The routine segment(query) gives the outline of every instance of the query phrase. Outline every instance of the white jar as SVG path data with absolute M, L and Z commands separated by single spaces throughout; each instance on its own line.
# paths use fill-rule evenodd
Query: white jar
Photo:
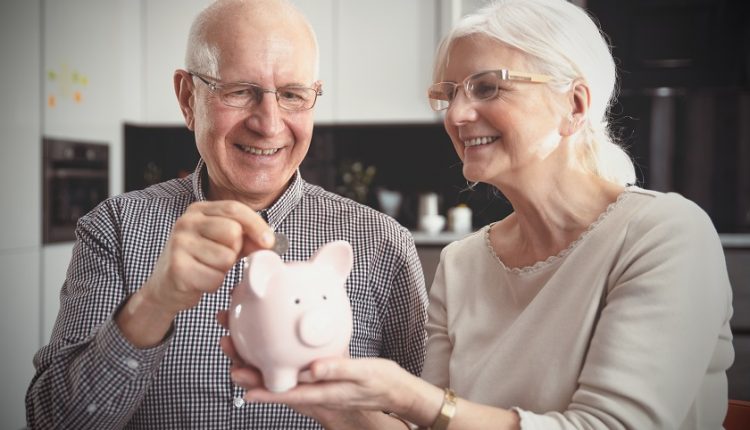
M 472 232 L 472 212 L 470 208 L 464 204 L 460 204 L 448 210 L 448 229 L 453 232 L 462 234 L 466 234 Z

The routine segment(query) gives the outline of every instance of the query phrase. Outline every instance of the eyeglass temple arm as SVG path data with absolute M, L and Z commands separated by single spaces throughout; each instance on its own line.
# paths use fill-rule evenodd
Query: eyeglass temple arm
M 543 83 L 551 81 L 553 79 L 552 76 L 541 74 L 530 73 L 524 72 L 520 72 L 509 70 L 502 70 L 504 79 Z

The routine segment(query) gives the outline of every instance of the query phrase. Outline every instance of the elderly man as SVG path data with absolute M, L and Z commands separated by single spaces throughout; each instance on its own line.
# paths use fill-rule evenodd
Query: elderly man
M 426 299 L 423 277 L 412 238 L 406 229 L 382 214 L 305 182 L 297 170 L 309 148 L 313 126 L 313 106 L 323 87 L 317 79 L 318 49 L 313 30 L 297 9 L 284 0 L 219 0 L 200 13 L 190 30 L 185 69 L 174 72 L 175 91 L 188 128 L 193 129 L 201 159 L 193 175 L 108 199 L 79 221 L 73 257 L 62 289 L 60 310 L 50 342 L 33 358 L 37 371 L 27 393 L 27 417 L 30 428 L 255 429 L 321 428 L 319 423 L 282 405 L 243 402 L 243 390 L 230 380 L 230 360 L 220 351 L 219 340 L 227 333 L 215 319 L 218 311 L 228 308 L 231 290 L 241 277 L 242 257 L 255 249 L 272 247 L 276 230 L 289 238 L 289 249 L 281 256 L 286 260 L 305 260 L 325 242 L 342 239 L 353 244 L 355 263 L 346 285 L 355 320 L 350 349 L 353 357 L 387 356 L 417 375 L 422 369 L 425 337 Z

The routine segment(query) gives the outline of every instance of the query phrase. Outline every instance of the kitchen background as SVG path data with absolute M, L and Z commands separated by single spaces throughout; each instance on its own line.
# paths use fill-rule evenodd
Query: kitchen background
M 25 425 L 23 397 L 33 371 L 31 356 L 48 340 L 57 311 L 58 295 L 72 250 L 70 228 L 83 211 L 102 198 L 191 171 L 197 157 L 190 132 L 185 129 L 173 93 L 171 77 L 174 68 L 182 67 L 185 37 L 192 18 L 210 0 L 3 0 L 0 4 L 0 113 L 0 193 L 3 203 L 0 230 L 0 270 L 2 274 L 0 313 L 0 429 L 19 429 Z M 620 101 L 614 112 L 622 138 L 637 162 L 642 185 L 657 189 L 678 191 L 697 202 L 710 214 L 722 237 L 735 293 L 733 326 L 737 359 L 730 373 L 730 396 L 750 400 L 750 36 L 750 14 L 745 0 L 579 0 L 597 17 L 610 36 L 623 74 Z M 461 234 L 444 232 L 432 235 L 417 231 L 420 196 L 433 192 L 441 215 L 461 202 L 471 208 L 476 228 L 509 212 L 506 202 L 484 186 L 468 192 L 460 166 L 437 115 L 429 110 L 425 98 L 435 45 L 454 19 L 484 3 L 480 0 L 358 1 L 330 0 L 294 0 L 315 26 L 321 49 L 321 76 L 326 91 L 316 107 L 317 124 L 310 153 L 302 168 L 307 179 L 381 209 L 380 197 L 398 191 L 402 201 L 396 218 L 414 230 L 427 279 L 431 279 L 441 247 Z

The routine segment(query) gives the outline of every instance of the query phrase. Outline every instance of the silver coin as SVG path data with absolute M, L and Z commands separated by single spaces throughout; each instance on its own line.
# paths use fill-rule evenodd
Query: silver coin
M 286 236 L 282 233 L 278 232 L 274 232 L 275 236 L 275 242 L 271 250 L 279 255 L 283 255 L 288 250 L 289 246 L 289 242 Z

